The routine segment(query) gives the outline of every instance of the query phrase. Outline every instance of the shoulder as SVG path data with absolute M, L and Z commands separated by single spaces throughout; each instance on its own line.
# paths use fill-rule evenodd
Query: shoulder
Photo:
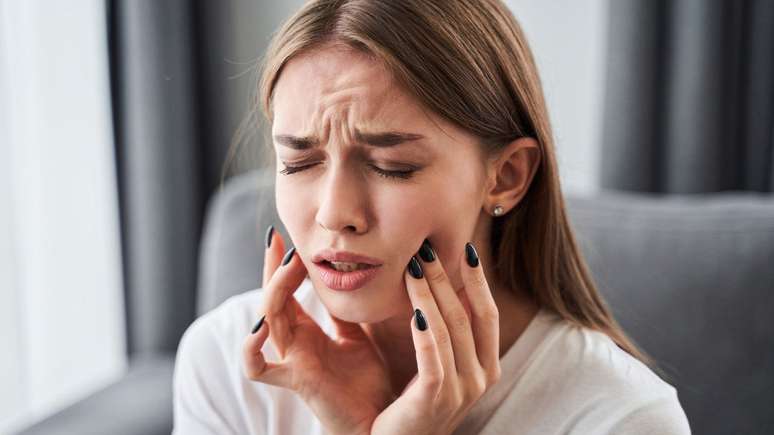
M 563 406 L 575 413 L 577 425 L 589 424 L 585 429 L 615 429 L 614 433 L 627 433 L 642 434 L 649 433 L 682 434 L 690 433 L 686 416 L 679 401 L 676 389 L 661 378 L 649 367 L 622 349 L 605 333 L 576 325 L 553 314 L 552 323 L 543 343 L 536 351 L 534 368 L 542 367 L 545 373 L 544 381 L 551 385 L 559 406 Z
M 618 393 L 628 391 L 632 393 L 662 395 L 674 391 L 673 387 L 663 380 L 646 365 L 616 345 L 606 333 L 577 325 L 560 318 L 556 314 L 553 326 L 547 335 L 548 346 L 543 350 L 548 353 L 559 353 L 564 354 L 562 367 L 582 376 L 575 376 L 575 380 L 582 383 L 603 382 L 610 388 L 614 388 Z
M 664 434 L 677 435 L 690 434 L 691 432 L 686 415 L 675 395 L 657 398 L 640 403 L 623 415 L 610 432 L 616 434 L 660 435 Z
M 238 353 L 234 344 L 239 325 L 243 305 L 251 305 L 256 298 L 257 289 L 230 298 L 192 322 L 182 335 L 177 349 L 173 377 L 173 405 L 174 423 L 173 434 L 193 433 L 198 434 L 209 434 L 216 433 L 231 434 L 246 433 L 245 419 L 240 415 L 239 397 L 236 393 L 240 375 Z
M 174 433 L 217 433 L 227 434 L 250 433 L 266 433 L 268 425 L 277 424 L 284 428 L 285 422 L 281 419 L 288 416 L 296 417 L 301 416 L 301 405 L 295 401 L 291 394 L 278 388 L 272 389 L 265 384 L 250 381 L 244 374 L 242 355 L 243 343 L 262 314 L 264 290 L 259 288 L 230 297 L 191 323 L 182 335 L 177 350 L 173 377 Z M 313 289 L 311 283 L 307 278 L 293 295 L 310 314 L 320 315 L 326 312 Z M 268 360 L 276 360 L 277 356 L 273 346 L 267 344 L 262 350 Z M 286 411 L 277 416 L 272 409 L 276 403 L 282 403 Z

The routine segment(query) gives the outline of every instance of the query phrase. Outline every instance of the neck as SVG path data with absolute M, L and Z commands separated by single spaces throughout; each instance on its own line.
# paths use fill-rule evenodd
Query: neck
M 492 272 L 494 264 L 490 248 L 491 220 L 483 211 L 473 235 L 473 240 L 488 283 L 499 312 L 499 355 L 501 359 L 521 335 L 538 312 L 540 306 L 524 289 L 516 288 L 498 281 Z M 416 358 L 411 331 L 407 326 L 413 314 L 410 304 L 404 314 L 390 318 L 378 323 L 361 323 L 362 328 L 374 344 L 390 372 L 391 382 L 394 392 L 402 392 L 417 372 Z M 458 293 L 465 290 L 462 281 L 452 282 Z
M 406 315 L 392 317 L 382 322 L 361 324 L 364 330 L 376 347 L 383 360 L 389 369 L 393 391 L 400 393 L 417 373 L 416 357 L 411 332 L 406 326 L 413 315 L 413 310 Z M 521 335 L 539 310 L 539 305 L 524 292 L 519 289 L 508 288 L 502 284 L 489 285 L 499 312 L 499 341 L 500 345 L 499 352 L 500 359 L 505 354 Z M 486 270 L 492 270 L 486 267 L 489 263 L 489 259 L 480 255 L 480 259 Z M 491 277 L 487 273 L 487 282 L 492 283 Z M 464 287 L 457 290 L 464 291 Z

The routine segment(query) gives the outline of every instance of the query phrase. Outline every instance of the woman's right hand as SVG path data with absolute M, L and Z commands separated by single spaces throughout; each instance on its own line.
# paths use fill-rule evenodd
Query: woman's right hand
M 264 308 L 265 320 L 259 329 L 244 340 L 243 353 L 246 376 L 252 380 L 290 389 L 298 394 L 310 407 L 329 433 L 369 433 L 371 424 L 375 418 L 394 398 L 387 369 L 359 324 L 346 322 L 331 316 L 338 337 L 330 338 L 306 312 L 293 295 L 308 273 L 294 247 L 283 256 L 285 245 L 280 234 L 272 230 L 270 247 L 266 248 L 263 274 Z M 261 350 L 269 335 L 280 358 L 277 362 L 266 361 Z

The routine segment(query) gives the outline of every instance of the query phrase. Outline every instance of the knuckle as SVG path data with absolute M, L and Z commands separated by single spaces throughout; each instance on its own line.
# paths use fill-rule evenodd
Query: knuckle
M 426 390 L 434 396 L 440 391 L 444 382 L 444 376 L 443 372 L 438 372 L 436 373 L 432 373 L 427 375 L 423 381 L 423 384 Z
M 488 376 L 488 380 L 490 385 L 494 384 L 500 380 L 502 375 L 501 368 L 501 367 L 498 361 L 490 371 L 489 369 Z
M 442 330 L 437 333 L 436 337 L 436 341 L 439 347 L 444 347 L 450 344 L 451 342 L 451 337 L 448 331 Z
M 465 403 L 466 399 L 465 394 L 461 388 L 454 388 L 449 398 L 448 406 L 449 406 L 453 409 L 458 409 L 462 407 Z
M 473 274 L 472 279 L 472 283 L 477 286 L 481 287 L 488 288 L 488 283 L 485 276 L 482 272 L 478 272 Z
M 434 350 L 435 344 L 431 341 L 423 341 L 423 342 L 419 344 L 419 351 L 424 353 L 427 354 L 431 354 Z
M 256 368 L 253 364 L 247 363 L 244 369 L 244 373 L 247 378 L 252 381 L 258 381 L 260 377 L 261 373 L 261 371 L 256 369 Z
M 434 303 L 434 299 L 430 289 L 424 285 L 414 287 L 413 292 L 416 298 L 424 303 L 430 304 Z
M 489 284 L 486 280 L 486 276 L 485 276 L 483 271 L 474 271 L 470 276 L 470 281 L 474 286 L 480 287 L 489 288 Z
M 467 328 L 470 322 L 467 314 L 464 309 L 454 309 L 449 315 L 449 319 L 452 326 L 457 329 L 462 329 Z
M 486 377 L 483 372 L 479 372 L 473 379 L 471 387 L 471 394 L 473 399 L 475 400 L 481 397 L 487 389 L 488 385 Z
M 476 373 L 467 379 L 464 386 L 463 401 L 465 403 L 471 403 L 476 401 L 483 395 L 487 388 L 485 373 Z
M 441 282 L 445 279 L 446 275 L 442 268 L 435 265 L 427 269 L 425 273 L 426 278 L 430 282 L 436 283 Z
M 499 312 L 495 304 L 487 305 L 482 312 L 482 317 L 485 321 L 494 322 L 499 322 Z

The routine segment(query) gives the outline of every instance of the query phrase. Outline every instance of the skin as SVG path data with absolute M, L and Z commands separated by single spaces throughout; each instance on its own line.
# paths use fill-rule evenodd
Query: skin
M 274 142 L 278 168 L 319 163 L 295 174 L 276 176 L 276 200 L 278 213 L 307 269 L 322 302 L 333 316 L 346 321 L 360 323 L 386 360 L 396 388 L 407 383 L 416 372 L 415 352 L 407 322 L 414 313 L 402 277 L 409 260 L 426 237 L 443 263 L 450 265 L 447 273 L 455 289 L 463 288 L 457 261 L 467 241 L 474 243 L 485 271 L 492 270 L 488 236 L 492 218 L 489 212 L 498 204 L 510 211 L 524 195 L 539 164 L 538 144 L 531 138 L 522 138 L 511 143 L 494 162 L 484 162 L 476 137 L 432 114 L 399 87 L 380 64 L 359 53 L 334 47 L 295 57 L 287 63 L 274 89 L 272 135 L 317 136 L 322 144 L 319 150 L 299 151 Z M 364 254 L 384 262 L 377 277 L 356 292 L 343 292 L 327 289 L 311 259 L 319 250 L 329 247 Z M 494 282 L 494 298 L 500 312 L 501 357 L 538 311 L 523 291 Z M 422 134 L 425 138 L 388 148 L 377 148 L 355 143 L 355 128 L 362 132 L 398 131 Z M 382 178 L 368 164 L 389 170 L 420 169 L 407 180 Z
M 280 239 L 267 255 L 273 265 L 264 266 L 264 284 L 271 288 L 274 279 L 291 292 L 307 274 L 336 325 L 339 336 L 352 338 L 354 343 L 370 343 L 379 361 L 364 348 L 352 348 L 363 359 L 352 370 L 367 366 L 372 372 L 362 373 L 361 385 L 384 372 L 390 385 L 373 384 L 372 415 L 329 416 L 331 409 L 311 397 L 325 386 L 306 387 L 298 385 L 314 410 L 338 427 L 362 423 L 361 418 L 390 428 L 391 416 L 404 415 L 401 427 L 406 428 L 404 404 L 398 400 L 385 411 L 382 407 L 402 391 L 410 395 L 423 357 L 440 365 L 452 363 L 460 351 L 434 344 L 436 357 L 418 356 L 417 347 L 430 336 L 411 327 L 415 307 L 421 304 L 435 335 L 441 328 L 455 336 L 454 343 L 470 339 L 468 354 L 480 353 L 485 339 L 497 344 L 487 348 L 492 360 L 478 358 L 465 385 L 476 376 L 488 378 L 487 388 L 499 370 L 498 360 L 523 332 L 539 308 L 522 290 L 494 282 L 488 251 L 492 209 L 499 204 L 508 212 L 523 198 L 539 164 L 539 146 L 533 138 L 521 138 L 507 145 L 497 156 L 483 156 L 476 137 L 433 114 L 397 85 L 387 71 L 378 63 L 358 52 L 331 46 L 294 57 L 285 66 L 274 90 L 272 136 L 316 137 L 317 146 L 308 150 L 293 149 L 274 139 L 278 168 L 310 165 L 297 173 L 276 175 L 276 200 L 278 212 L 297 250 L 283 279 L 274 272 L 286 243 Z M 293 354 L 290 324 L 299 319 L 311 322 L 282 290 L 269 290 L 275 293 L 266 310 L 267 326 L 246 341 L 246 358 L 253 360 L 251 378 L 280 385 L 281 369 L 262 360 L 259 349 L 269 332 L 281 355 Z M 383 263 L 375 279 L 355 291 L 345 292 L 328 289 L 311 257 L 324 248 L 350 251 L 377 258 Z M 356 141 L 357 133 L 397 131 L 424 136 L 392 147 L 375 147 Z M 426 237 L 432 246 L 438 261 L 423 264 L 428 278 L 413 284 L 405 268 Z M 471 272 L 465 270 L 464 247 L 469 240 L 476 248 L 482 265 L 478 269 L 488 284 L 481 289 L 471 289 Z M 497 313 L 495 324 L 485 327 L 475 314 L 476 307 L 485 307 L 488 300 Z M 471 325 L 458 330 L 459 322 L 446 328 L 455 306 L 464 307 Z M 407 179 L 382 177 L 372 166 L 389 171 L 417 170 Z M 458 409 L 444 417 L 457 423 L 465 414 Z M 327 348 L 309 337 L 309 348 L 325 353 Z M 308 325 L 310 337 L 320 337 L 315 325 Z M 457 369 L 467 360 L 457 357 Z M 435 295 L 428 302 L 419 295 Z M 310 354 L 298 361 L 315 360 Z M 274 375 L 267 375 L 267 367 L 275 369 Z

